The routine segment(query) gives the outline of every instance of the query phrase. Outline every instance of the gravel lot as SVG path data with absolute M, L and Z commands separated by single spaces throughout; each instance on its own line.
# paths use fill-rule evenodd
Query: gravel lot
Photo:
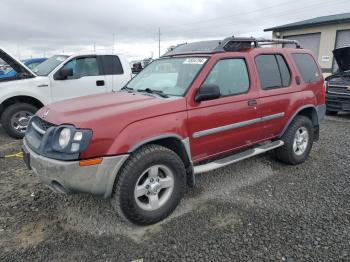
M 282 261 L 350 261 L 350 114 L 334 117 L 327 117 L 321 128 L 321 141 L 315 144 L 310 157 L 306 163 L 298 166 L 287 166 L 274 161 L 272 153 L 253 158 L 214 172 L 198 176 L 196 188 L 187 190 L 185 198 L 172 216 L 163 222 L 149 227 L 130 227 L 120 222 L 113 212 L 108 201 L 85 196 L 73 195 L 68 196 L 55 194 L 39 183 L 38 178 L 28 171 L 20 159 L 0 159 L 0 261 L 134 261 L 261 261 L 265 260 Z M 9 139 L 0 127 L 0 152 L 7 153 L 18 152 L 21 142 Z

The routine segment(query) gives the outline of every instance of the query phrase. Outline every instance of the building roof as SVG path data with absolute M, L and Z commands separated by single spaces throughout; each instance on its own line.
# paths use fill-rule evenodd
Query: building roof
M 275 27 L 264 29 L 265 33 L 267 31 L 283 31 L 287 30 L 303 28 L 316 26 L 330 24 L 342 23 L 346 22 L 350 22 L 350 13 L 345 13 L 341 14 L 338 14 L 326 16 L 323 16 L 305 20 L 293 23 L 283 25 Z

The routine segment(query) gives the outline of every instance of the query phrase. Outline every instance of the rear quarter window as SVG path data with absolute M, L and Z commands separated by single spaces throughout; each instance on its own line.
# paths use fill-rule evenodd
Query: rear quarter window
M 118 57 L 113 55 L 102 55 L 104 56 L 100 56 L 102 63 L 104 75 L 120 75 L 124 74 L 122 65 Z
M 295 62 L 303 79 L 306 83 L 311 83 L 319 81 L 321 78 L 321 76 L 317 65 L 313 58 L 310 54 L 298 53 L 297 53 L 292 54 L 292 55 Z

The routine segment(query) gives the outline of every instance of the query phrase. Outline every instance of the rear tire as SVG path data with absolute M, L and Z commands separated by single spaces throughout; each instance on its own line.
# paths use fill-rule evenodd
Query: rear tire
M 30 117 L 35 114 L 38 108 L 30 104 L 24 103 L 17 103 L 11 105 L 4 110 L 1 117 L 1 123 L 4 129 L 9 136 L 16 139 L 20 139 L 24 137 L 25 131 Z
M 169 216 L 175 209 L 183 196 L 186 183 L 186 171 L 183 162 L 175 152 L 159 145 L 146 145 L 130 156 L 117 176 L 111 200 L 112 205 L 120 217 L 126 220 L 139 225 L 150 225 L 162 220 Z
M 308 118 L 304 116 L 297 116 L 291 123 L 286 131 L 283 135 L 281 139 L 284 143 L 282 147 L 275 149 L 276 156 L 278 160 L 287 164 L 294 165 L 302 163 L 306 160 L 311 150 L 313 144 L 314 136 L 314 129 L 312 121 Z

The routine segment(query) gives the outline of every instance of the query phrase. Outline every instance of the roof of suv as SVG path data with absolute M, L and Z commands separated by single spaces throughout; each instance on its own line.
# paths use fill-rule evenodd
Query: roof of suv
M 294 44 L 297 48 L 301 48 L 300 43 L 294 40 L 274 39 L 268 39 L 246 38 L 241 38 L 229 37 L 222 40 L 215 40 L 203 41 L 191 43 L 186 43 L 180 44 L 174 47 L 170 47 L 166 53 L 161 57 L 166 57 L 178 55 L 193 54 L 209 54 L 226 52 L 239 51 L 243 49 L 252 48 L 257 48 L 263 45 L 280 44 Z

